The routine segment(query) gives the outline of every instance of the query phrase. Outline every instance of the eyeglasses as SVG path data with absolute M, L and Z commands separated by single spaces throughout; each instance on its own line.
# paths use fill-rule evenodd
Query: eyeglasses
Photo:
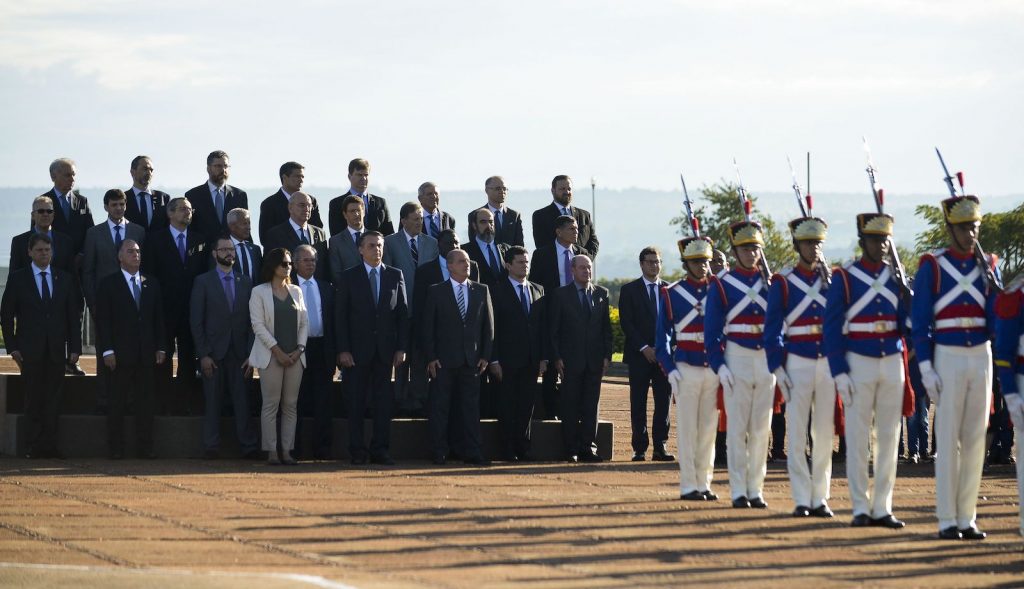
M 288 261 L 283 261 L 279 263 L 279 266 L 283 268 L 289 268 L 292 266 L 292 262 Z
M 52 214 L 56 211 L 53 209 L 36 209 L 35 212 L 41 214 Z

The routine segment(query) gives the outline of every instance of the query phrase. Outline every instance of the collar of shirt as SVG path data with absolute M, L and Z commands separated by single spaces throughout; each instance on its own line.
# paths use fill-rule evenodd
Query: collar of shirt
M 223 191 L 226 199 L 227 193 L 227 187 L 226 182 L 224 186 L 219 187 L 215 185 L 210 181 L 208 179 L 207 185 L 212 197 L 215 197 L 216 191 L 219 189 Z
M 567 250 L 569 251 L 571 257 L 575 255 L 572 249 L 572 244 L 568 247 L 562 246 L 562 244 L 556 240 L 555 242 L 556 252 L 558 259 L 559 263 L 561 264 L 565 254 L 564 252 Z
M 350 187 L 349 194 L 355 195 L 360 197 L 360 198 L 364 199 L 364 201 L 368 200 L 368 193 L 361 193 Z
M 418 245 L 418 239 L 416 239 L 420 234 L 417 234 L 417 236 L 412 236 L 408 234 L 404 228 L 403 227 L 402 232 L 404 234 L 406 243 L 408 243 L 411 239 L 415 239 L 417 240 L 417 247 Z
M 449 278 L 449 282 L 452 284 L 453 288 L 457 288 L 459 286 L 463 286 L 467 288 L 468 290 L 469 283 L 468 277 L 464 282 L 459 282 L 453 278 Z
M 64 199 L 68 196 L 65 194 L 63 194 L 55 187 L 54 186 L 53 191 L 57 199 Z M 70 193 L 72 191 L 69 191 L 69 195 Z
M 128 223 L 126 219 L 122 218 L 120 223 L 116 223 L 108 217 L 107 223 L 109 230 L 113 231 L 115 226 L 119 226 L 122 228 L 122 232 L 125 230 Z
M 52 238 L 53 238 L 53 232 L 52 227 L 46 231 L 46 235 Z M 33 226 L 32 231 L 35 233 L 40 233 L 39 227 Z
M 286 202 L 290 202 L 291 193 L 287 192 L 283 187 L 280 190 L 286 201 Z
M 318 286 L 315 277 L 312 277 L 308 279 L 305 279 L 300 276 L 298 279 L 300 287 L 304 287 L 306 283 L 312 284 L 314 290 L 318 290 Z
M 552 202 L 558 210 L 560 215 L 563 214 L 562 211 L 564 209 L 569 209 L 570 215 L 571 213 L 572 206 L 571 204 L 567 205 L 563 205 L 557 201 L 553 200 Z
M 660 288 L 661 285 L 660 282 L 653 282 L 646 279 L 646 277 L 642 277 L 642 279 L 644 283 L 645 290 L 647 289 L 648 285 L 653 285 L 657 288 Z
M 882 269 L 885 263 L 881 262 L 876 263 L 872 262 L 865 257 L 862 257 L 859 261 L 860 265 L 865 269 L 872 273 L 879 273 Z
M 513 277 L 509 276 L 508 279 L 509 281 L 512 285 L 514 289 L 518 291 L 518 287 L 521 286 L 526 287 L 526 282 L 525 280 L 521 282 L 514 279 Z
M 133 185 L 131 189 L 133 193 L 136 198 L 137 199 L 140 194 L 144 193 L 148 194 L 152 194 L 152 193 L 149 189 L 144 190 L 137 187 Z
M 577 292 L 581 289 L 585 290 L 589 296 L 592 291 L 592 285 L 583 285 L 573 280 L 572 285 L 573 283 L 577 291 Z
M 226 272 L 222 270 L 219 266 L 215 266 L 215 269 L 220 276 L 220 280 L 223 281 L 225 277 L 230 277 L 234 278 L 234 273 L 233 269 Z
M 350 237 L 354 239 L 357 232 L 358 232 L 362 233 L 363 229 L 355 229 L 351 227 L 346 227 L 350 235 Z
M 308 231 L 308 223 L 305 227 L 301 227 L 293 221 L 294 220 L 289 217 L 288 221 L 292 228 L 293 228 L 293 232 L 297 233 L 301 230 L 302 231 Z M 313 237 L 310 235 L 310 239 Z
M 482 253 L 484 253 L 486 259 L 489 261 L 488 253 L 490 249 L 490 247 L 495 245 L 493 241 L 489 243 L 481 239 L 478 233 L 474 238 Z M 495 250 L 497 249 L 495 246 Z
M 184 231 L 180 231 L 172 225 L 169 226 L 169 228 L 176 246 L 177 245 L 178 235 L 185 235 L 185 239 L 186 243 L 188 238 L 187 231 L 187 227 Z
M 382 263 L 377 266 L 373 266 L 367 263 L 364 259 L 363 264 L 368 275 L 372 269 L 377 268 L 378 276 L 382 275 L 382 271 L 385 265 Z
M 496 215 L 499 211 L 503 214 L 507 212 L 507 210 L 505 207 L 499 208 L 494 207 L 494 206 L 489 203 L 488 202 L 487 207 L 492 213 Z
M 243 241 L 239 240 L 232 235 L 231 234 L 230 238 L 233 244 L 237 249 L 239 246 L 242 242 Z
M 31 264 L 33 271 L 33 277 L 37 276 L 42 272 L 47 271 L 52 277 L 52 272 L 50 272 L 50 266 L 43 268 L 38 267 L 33 261 Z
M 139 276 L 138 273 L 134 274 L 130 273 L 123 268 L 120 269 L 130 289 L 132 284 L 132 279 Z M 140 288 L 141 286 L 141 279 L 140 281 Z

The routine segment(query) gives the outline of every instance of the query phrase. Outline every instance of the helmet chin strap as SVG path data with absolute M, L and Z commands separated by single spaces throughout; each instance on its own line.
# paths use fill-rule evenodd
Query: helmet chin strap
M 962 244 L 958 238 L 955 230 L 951 224 L 947 224 L 952 243 L 961 251 L 969 253 L 973 250 L 973 243 L 970 243 L 967 248 Z

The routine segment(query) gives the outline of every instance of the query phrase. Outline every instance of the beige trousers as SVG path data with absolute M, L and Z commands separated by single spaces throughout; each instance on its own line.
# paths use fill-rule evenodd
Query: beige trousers
M 277 417 L 279 406 L 282 414 L 281 429 L 281 446 L 284 451 L 291 451 L 294 447 L 294 440 L 297 418 L 297 402 L 303 371 L 302 362 L 297 362 L 289 367 L 283 367 L 272 358 L 269 367 L 259 370 L 262 401 L 261 421 L 262 439 L 262 449 L 266 451 L 275 451 L 277 447 Z

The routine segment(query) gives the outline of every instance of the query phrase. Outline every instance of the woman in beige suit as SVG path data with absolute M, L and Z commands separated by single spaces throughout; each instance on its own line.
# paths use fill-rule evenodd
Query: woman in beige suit
M 262 448 L 268 452 L 268 464 L 297 464 L 289 452 L 293 449 L 296 424 L 296 406 L 302 375 L 306 360 L 304 354 L 308 331 L 308 318 L 301 289 L 290 283 L 291 255 L 285 248 L 277 248 L 266 254 L 261 271 L 261 284 L 253 288 L 249 303 L 250 316 L 255 337 L 249 360 L 250 365 L 258 369 L 263 403 L 261 416 Z M 281 455 L 277 451 L 277 417 L 279 406 L 282 414 L 281 431 Z

